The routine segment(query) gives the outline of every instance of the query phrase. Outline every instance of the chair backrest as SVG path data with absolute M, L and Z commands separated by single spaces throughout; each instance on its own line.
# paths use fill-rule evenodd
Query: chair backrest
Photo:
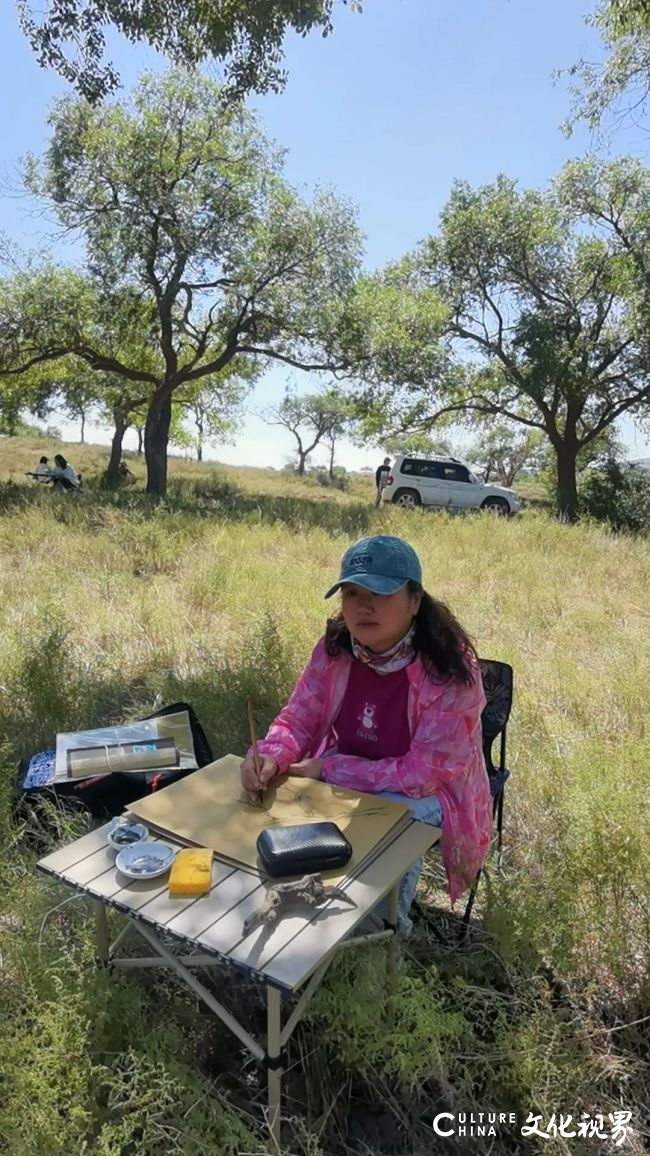
M 495 769 L 491 753 L 493 741 L 497 736 L 501 735 L 500 770 L 505 770 L 505 732 L 511 711 L 513 696 L 513 668 L 508 664 L 497 660 L 479 659 L 481 674 L 487 701 L 481 717 L 484 755 L 489 774 L 494 773 Z

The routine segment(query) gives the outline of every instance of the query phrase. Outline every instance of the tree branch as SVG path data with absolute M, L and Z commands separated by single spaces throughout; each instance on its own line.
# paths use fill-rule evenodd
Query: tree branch
M 271 349 L 266 349 L 253 346 L 240 345 L 236 352 L 247 353 L 267 357 L 272 360 L 276 360 L 307 372 L 337 372 L 349 367 L 350 363 L 346 358 L 338 362 L 306 363 L 290 356 L 281 354 Z

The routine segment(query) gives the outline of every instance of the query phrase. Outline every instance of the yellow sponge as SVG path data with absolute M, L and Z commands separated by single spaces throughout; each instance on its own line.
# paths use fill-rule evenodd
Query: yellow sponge
M 211 884 L 213 851 L 209 849 L 203 848 L 187 848 L 179 851 L 176 855 L 169 876 L 169 896 L 174 897 L 185 897 L 201 895 L 210 891 Z

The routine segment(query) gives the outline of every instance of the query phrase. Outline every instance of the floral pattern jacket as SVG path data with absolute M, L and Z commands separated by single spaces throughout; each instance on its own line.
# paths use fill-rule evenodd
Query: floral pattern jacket
M 416 799 L 436 794 L 444 814 L 441 848 L 452 904 L 473 881 L 487 851 L 492 821 L 492 803 L 482 750 L 481 713 L 486 701 L 478 665 L 472 653 L 469 657 L 475 678 L 470 686 L 448 676 L 432 677 L 418 657 L 406 668 L 409 681 L 408 713 L 411 736 L 410 750 L 403 757 L 372 760 L 329 752 L 335 744 L 333 725 L 342 704 L 353 659 L 346 651 L 334 658 L 327 655 L 323 638 L 319 640 L 289 699 L 258 746 L 260 754 L 276 759 L 280 773 L 286 771 L 290 764 L 311 757 L 322 757 L 322 780 L 344 787 L 365 792 L 395 791 Z

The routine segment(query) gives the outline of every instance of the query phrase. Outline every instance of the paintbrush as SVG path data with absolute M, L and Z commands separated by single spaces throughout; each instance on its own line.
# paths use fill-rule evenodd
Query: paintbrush
M 255 803 L 260 806 L 263 806 L 263 788 L 261 780 L 261 761 L 258 750 L 251 699 L 247 699 L 248 724 L 250 745 L 252 750 L 254 766 L 258 783 L 258 789 L 255 795 Z

